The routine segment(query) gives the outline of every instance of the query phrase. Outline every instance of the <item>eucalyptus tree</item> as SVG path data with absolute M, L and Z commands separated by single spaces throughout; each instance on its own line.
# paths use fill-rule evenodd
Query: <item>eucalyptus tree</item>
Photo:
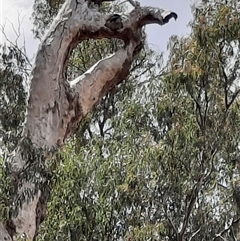
M 10 200 L 8 220 L 0 225 L 0 240 L 28 239 L 32 240 L 36 238 L 39 226 L 45 217 L 47 198 L 51 191 L 48 187 L 50 175 L 46 169 L 46 165 L 50 163 L 53 158 L 53 153 L 65 144 L 66 140 L 75 133 L 79 123 L 92 109 L 95 104 L 113 88 L 127 78 L 133 61 L 144 45 L 144 35 L 142 29 L 147 24 L 156 23 L 161 25 L 165 24 L 173 17 L 178 17 L 175 13 L 151 7 L 141 7 L 138 3 L 129 14 L 125 14 L 103 13 L 99 11 L 99 2 L 81 0 L 77 1 L 67 0 L 61 7 L 51 26 L 41 41 L 30 76 L 30 87 L 22 138 L 14 152 L 6 153 L 4 162 L 14 187 L 13 194 Z M 121 40 L 125 43 L 119 47 L 117 52 L 99 61 L 84 73 L 73 80 L 67 78 L 66 66 L 73 49 L 81 42 L 87 39 L 101 39 L 104 38 L 116 38 Z
M 170 54 L 167 68 L 163 75 L 150 75 L 146 85 L 139 84 L 131 93 L 116 93 L 117 100 L 112 107 L 105 106 L 103 114 L 108 115 L 115 106 L 117 114 L 111 117 L 102 133 L 95 128 L 95 118 L 92 118 L 93 112 L 80 126 L 79 134 L 63 150 L 60 163 L 55 170 L 53 181 L 53 192 L 48 206 L 49 214 L 40 231 L 39 240 L 49 239 L 66 240 L 222 240 L 239 240 L 239 130 L 240 126 L 239 77 L 239 34 L 240 28 L 239 9 L 234 1 L 225 2 L 226 1 L 206 1 L 194 7 L 194 19 L 191 25 L 192 31 L 189 37 L 172 37 L 169 43 Z M 100 124 L 104 120 L 100 118 Z

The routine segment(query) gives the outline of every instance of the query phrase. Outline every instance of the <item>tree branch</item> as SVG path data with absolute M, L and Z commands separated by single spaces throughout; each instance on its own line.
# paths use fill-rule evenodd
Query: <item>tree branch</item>
M 186 196 L 186 204 L 187 208 L 186 209 L 186 213 L 184 217 L 183 224 L 180 232 L 178 238 L 179 241 L 182 241 L 184 237 L 184 234 L 187 228 L 188 222 L 189 224 L 189 219 L 193 208 L 195 204 L 199 191 L 201 188 L 202 183 L 204 178 L 204 176 L 201 176 L 198 181 L 195 185 L 193 189 L 192 190 L 190 198 L 188 205 L 187 204 L 188 201 Z
M 86 115 L 93 105 L 115 85 L 123 81 L 128 74 L 134 56 L 141 50 L 143 43 L 141 43 L 142 35 L 142 26 L 146 24 L 157 23 L 162 25 L 168 22 L 171 17 L 177 18 L 176 14 L 169 11 L 147 7 L 138 7 L 131 11 L 128 15 L 122 16 L 118 14 L 108 15 L 104 15 L 93 8 L 89 8 L 85 0 L 80 0 L 77 2 L 73 0 L 68 0 L 63 6 L 39 49 L 37 56 L 31 84 L 31 90 L 28 109 L 28 118 L 26 123 L 25 134 L 36 133 L 32 135 L 32 141 L 38 143 L 42 146 L 50 146 L 62 145 L 68 136 L 73 134 L 81 118 Z M 79 77 L 81 84 L 76 86 L 75 90 L 68 85 L 66 78 L 66 64 L 73 49 L 82 41 L 91 38 L 95 39 L 104 38 L 116 38 L 124 40 L 125 44 L 124 48 L 119 50 L 116 54 L 98 63 L 91 68 L 91 74 L 87 71 L 84 76 Z M 90 97 L 97 85 L 98 96 Z M 39 118 L 40 113 L 44 113 L 43 117 Z M 86 87 L 91 89 L 86 92 Z M 53 126 L 47 123 L 55 123 Z M 115 64 L 110 64 L 112 60 Z M 46 132 L 51 134 L 46 136 Z M 91 81 L 92 86 L 88 85 Z M 74 84 L 78 80 L 74 80 Z
M 233 226 L 239 225 L 240 218 L 235 219 L 237 220 L 232 220 L 231 224 L 218 234 L 216 234 L 214 239 L 213 240 L 213 241 L 218 240 L 219 237 L 223 238 L 221 237 L 226 234 Z

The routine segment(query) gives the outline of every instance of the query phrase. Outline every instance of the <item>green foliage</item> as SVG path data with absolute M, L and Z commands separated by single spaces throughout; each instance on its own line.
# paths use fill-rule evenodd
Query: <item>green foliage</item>
M 234 240 L 238 236 L 239 214 L 239 162 L 240 96 L 239 81 L 239 36 L 240 30 L 239 10 L 235 7 L 236 1 L 204 1 L 194 8 L 194 20 L 191 25 L 192 31 L 191 36 L 183 38 L 171 37 L 169 44 L 170 55 L 165 71 L 161 71 L 161 56 L 146 47 L 134 62 L 130 76 L 126 81 L 111 91 L 81 123 L 75 136 L 61 151 L 61 158 L 49 163 L 52 173 L 52 190 L 47 209 L 47 216 L 41 227 L 37 240 L 67 240 L 71 241 L 110 240 L 142 241 L 149 240 Z M 121 44 L 118 40 L 84 41 L 74 52 L 68 67 L 69 80 L 86 71 L 93 63 L 118 49 Z M 2 170 L 0 174 L 0 189 L 3 190 L 4 179 Z M 5 208 L 8 200 L 8 195 L 1 204 Z
M 2 50 L 0 57 L 0 114 L 0 134 L 1 138 L 0 141 L 2 141 L 5 147 L 7 147 L 9 151 L 13 150 L 16 146 L 21 135 L 21 127 L 25 117 L 26 97 L 26 83 L 24 83 L 28 75 L 28 67 L 29 65 L 25 56 L 16 46 L 12 45 L 8 47 L 4 46 L 0 46 Z
M 41 39 L 47 27 L 49 27 L 50 23 L 52 22 L 58 11 L 60 7 L 63 3 L 65 1 L 61 0 L 35 0 L 34 3 L 33 7 L 33 11 L 32 15 L 34 26 L 33 31 L 36 37 Z
M 25 114 L 27 90 L 27 85 L 26 80 L 28 77 L 29 63 L 23 51 L 16 46 L 12 45 L 0 46 L 1 50 L 0 59 L 0 126 L 0 140 L 1 146 L 0 153 L 6 152 L 4 156 L 15 149 L 19 143 L 21 136 Z M 13 176 L 10 178 L 7 166 L 3 159 L 0 156 L 0 220 L 5 220 L 9 219 L 11 205 L 14 191 L 14 185 L 12 185 L 15 181 Z
M 237 193 L 234 184 L 238 176 L 240 111 L 238 74 L 239 68 L 238 54 L 239 26 L 235 8 L 218 3 L 199 6 L 195 13 L 195 20 L 192 26 L 192 34 L 187 38 L 172 37 L 169 44 L 170 57 L 166 72 L 160 74 L 156 68 L 139 79 L 130 78 L 127 82 L 108 95 L 95 110 L 81 125 L 75 137 L 62 152 L 62 161 L 54 172 L 54 191 L 48 207 L 48 217 L 43 224 L 38 240 L 48 239 L 67 240 L 184 240 L 213 240 L 220 231 L 226 239 L 233 240 L 233 233 L 238 232 L 233 226 L 232 233 L 227 228 L 238 216 L 233 193 Z M 91 60 L 86 51 L 82 58 L 73 58 L 77 61 Z M 229 15 L 235 22 L 229 22 Z M 102 52 L 108 43 L 104 42 Z M 153 52 L 148 59 L 154 58 Z
M 13 191 L 11 188 L 10 183 L 10 179 L 5 170 L 3 160 L 0 156 L 0 194 L 1 192 L 0 201 L 0 220 L 3 221 L 7 220 L 9 217 L 9 208 L 11 197 L 12 193 L 13 195 Z

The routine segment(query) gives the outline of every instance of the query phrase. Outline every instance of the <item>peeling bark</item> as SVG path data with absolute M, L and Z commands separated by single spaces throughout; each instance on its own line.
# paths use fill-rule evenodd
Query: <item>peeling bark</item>
M 35 61 L 35 65 L 32 71 L 30 94 L 27 110 L 26 121 L 24 132 L 24 138 L 28 139 L 32 145 L 45 150 L 61 147 L 69 137 L 75 132 L 78 125 L 81 120 L 93 107 L 107 93 L 115 86 L 123 81 L 128 75 L 134 56 L 137 55 L 143 46 L 142 39 L 142 27 L 147 24 L 155 23 L 162 25 L 166 23 L 172 18 L 177 18 L 176 14 L 171 12 L 149 7 L 140 7 L 137 3 L 135 8 L 127 16 L 122 16 L 118 14 L 108 15 L 104 15 L 98 11 L 98 6 L 103 1 L 90 1 L 96 4 L 90 4 L 88 0 L 67 0 L 61 9 L 39 48 Z M 69 56 L 78 43 L 90 38 L 94 39 L 107 38 L 117 38 L 123 40 L 125 44 L 124 48 L 120 49 L 114 54 L 102 60 L 97 63 L 85 73 L 69 83 L 65 76 L 66 66 Z M 10 235 L 14 241 L 17 235 L 24 235 L 32 241 L 37 234 L 38 227 L 43 220 L 46 204 L 43 200 L 41 190 L 38 190 L 31 200 L 24 201 L 18 212 L 16 217 L 12 217 L 9 221 L 13 227 L 16 235 L 8 233 L 2 224 L 0 227 L 0 240 L 11 240 Z M 20 174 L 27 170 L 28 167 L 39 161 L 39 156 L 31 148 L 27 156 L 23 145 L 7 160 L 11 167 L 10 170 L 12 174 L 19 177 L 17 181 L 17 194 L 14 200 L 18 199 L 26 188 L 36 192 L 37 185 L 29 180 L 22 179 Z M 47 157 L 49 152 L 47 150 L 44 155 Z

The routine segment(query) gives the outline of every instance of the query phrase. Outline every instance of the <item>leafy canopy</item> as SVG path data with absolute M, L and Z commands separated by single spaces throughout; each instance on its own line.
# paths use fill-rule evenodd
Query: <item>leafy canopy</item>
M 174 36 L 169 40 L 169 59 L 165 68 L 162 67 L 162 60 L 160 55 L 147 47 L 134 62 L 131 74 L 125 82 L 117 87 L 103 99 L 95 109 L 82 121 L 76 134 L 62 150 L 56 162 L 49 163 L 49 168 L 52 172 L 51 186 L 52 191 L 47 210 L 47 217 L 41 227 L 37 240 L 170 240 L 234 240 L 235 236 L 239 238 L 239 213 L 240 201 L 239 156 L 240 103 L 239 98 L 239 50 L 240 24 L 239 11 L 234 0 L 227 2 L 219 0 L 217 1 L 203 1 L 193 8 L 194 20 L 191 24 L 192 31 L 190 36 L 181 38 Z M 69 79 L 82 73 L 97 60 L 118 49 L 121 43 L 116 40 L 102 40 L 98 42 L 87 41 L 78 46 L 71 58 L 68 68 Z

